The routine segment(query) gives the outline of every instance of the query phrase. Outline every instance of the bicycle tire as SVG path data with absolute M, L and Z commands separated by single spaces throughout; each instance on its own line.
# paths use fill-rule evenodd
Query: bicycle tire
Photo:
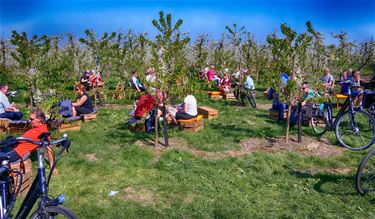
M 256 103 L 254 95 L 250 92 L 252 91 L 248 91 L 246 97 L 247 95 L 247 99 L 252 107 L 255 108 L 256 108 Z
M 358 167 L 356 174 L 355 179 L 356 188 L 359 194 L 363 196 L 364 195 L 368 193 L 374 193 L 375 191 L 375 158 L 374 153 L 375 155 L 375 149 L 373 149 L 365 156 Z
M 328 108 L 324 108 L 322 114 L 323 115 L 317 115 L 317 113 L 313 113 L 315 114 L 310 118 L 310 123 L 312 128 L 315 133 L 319 135 L 323 135 L 328 129 Z M 318 110 L 320 109 L 315 109 Z
M 375 121 L 373 117 L 368 113 L 364 111 L 358 111 L 354 112 L 354 121 L 357 125 L 356 124 L 358 130 L 353 130 L 351 123 L 351 114 L 347 111 L 341 115 L 338 120 L 336 124 L 335 131 L 336 138 L 342 146 L 355 151 L 366 149 L 370 147 L 374 143 L 375 139 Z M 350 137 L 343 136 L 344 132 L 349 133 L 347 134 L 353 133 Z M 364 134 L 360 138 L 356 138 L 362 133 Z M 360 143 L 358 140 L 367 140 Z M 344 127 L 346 124 L 349 128 L 345 129 Z M 363 118 L 359 117 L 362 114 Z M 355 139 L 359 139 L 356 141 Z
M 76 219 L 78 218 L 72 211 L 65 207 L 60 205 L 61 206 L 52 206 L 46 207 L 47 218 L 63 218 Z M 37 211 L 36 210 L 30 218 L 31 219 L 37 219 L 41 218 Z

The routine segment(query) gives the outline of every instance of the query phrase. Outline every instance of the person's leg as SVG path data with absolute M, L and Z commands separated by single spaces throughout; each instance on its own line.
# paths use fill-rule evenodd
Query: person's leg
M 187 119 L 191 119 L 196 117 L 197 116 L 193 116 L 188 114 L 184 112 L 177 112 L 175 118 L 178 120 L 183 119 L 181 120 Z
M 48 146 L 47 149 L 48 158 L 50 166 L 50 168 L 51 170 L 55 160 L 54 157 L 54 153 L 52 148 L 50 147 L 52 146 Z M 56 167 L 53 172 L 53 174 L 58 174 L 58 171 Z
M 12 120 L 20 120 L 22 118 L 23 114 L 20 112 L 6 112 L 1 114 L 0 113 L 0 118 L 6 118 Z
M 72 106 L 72 115 L 73 117 L 77 116 L 77 113 L 75 105 L 73 108 Z

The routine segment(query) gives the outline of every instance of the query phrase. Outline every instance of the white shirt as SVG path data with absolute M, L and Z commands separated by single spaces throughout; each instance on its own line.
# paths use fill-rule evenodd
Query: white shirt
M 5 113 L 5 109 L 7 109 L 10 105 L 8 98 L 4 93 L 0 91 L 0 114 Z
M 187 109 L 186 113 L 192 116 L 196 116 L 197 114 L 197 102 L 195 97 L 191 95 L 189 95 L 184 99 L 184 103 L 187 105 Z
M 146 77 L 146 81 L 150 82 L 151 83 L 156 81 L 156 76 L 153 74 L 148 74 Z

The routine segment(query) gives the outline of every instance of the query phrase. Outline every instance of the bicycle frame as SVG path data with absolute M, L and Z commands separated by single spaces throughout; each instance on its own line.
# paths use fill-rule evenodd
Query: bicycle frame
M 36 202 L 40 199 L 39 205 L 37 210 L 39 215 L 43 215 L 47 206 L 57 206 L 62 203 L 58 198 L 54 199 L 50 199 L 48 196 L 48 187 L 51 176 L 57 162 L 65 149 L 68 150 L 70 143 L 66 135 L 64 137 L 52 142 L 48 140 L 49 133 L 43 133 L 40 142 L 34 141 L 33 140 L 21 137 L 17 138 L 17 140 L 24 140 L 39 146 L 38 149 L 38 172 L 20 208 L 19 209 L 15 218 L 26 218 L 29 214 Z M 1 176 L 0 187 L 2 194 L 0 200 L 0 217 L 8 219 L 9 215 L 13 209 L 13 206 L 15 202 L 15 198 L 19 191 L 21 184 L 19 183 L 18 187 L 15 193 L 10 192 L 13 178 L 10 174 L 12 171 L 7 166 L 10 156 L 3 156 L 4 160 L 0 169 Z M 48 177 L 46 177 L 44 163 L 45 163 L 44 154 L 46 147 L 52 144 L 57 144 L 60 143 L 64 143 L 56 156 Z M 20 175 L 20 181 L 22 183 L 22 175 Z
M 348 108 L 351 116 L 350 118 L 352 126 L 354 126 L 353 116 L 352 116 L 354 112 L 351 94 L 350 88 L 348 91 L 348 96 L 345 101 L 343 105 L 340 109 L 338 113 L 337 112 L 336 117 L 333 117 L 332 104 L 331 100 L 325 103 L 324 104 L 324 108 L 327 109 L 328 113 L 328 124 L 332 129 L 335 127 L 338 120 L 337 119 L 345 113 Z M 336 118 L 335 120 L 333 119 Z
M 57 206 L 59 204 L 54 200 L 50 200 L 48 196 L 48 187 L 51 176 L 56 164 L 64 150 L 70 146 L 62 147 L 56 156 L 48 177 L 47 179 L 46 177 L 44 163 L 45 161 L 44 156 L 45 148 L 50 144 L 49 139 L 46 137 L 41 140 L 40 146 L 41 145 L 38 149 L 38 171 L 37 175 L 34 180 L 15 218 L 25 218 L 30 212 L 40 196 L 41 200 L 39 204 L 38 211 L 45 211 L 44 207 L 49 206 L 53 206 L 53 205 Z

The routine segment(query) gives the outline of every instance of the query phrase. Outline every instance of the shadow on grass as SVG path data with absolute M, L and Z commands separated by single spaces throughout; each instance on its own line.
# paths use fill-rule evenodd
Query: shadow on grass
M 110 140 L 111 141 L 118 141 L 123 143 L 124 141 L 128 143 L 129 144 L 133 144 L 137 141 L 142 140 L 140 141 L 148 142 L 153 139 L 154 135 L 153 133 L 139 132 L 132 131 L 128 128 L 130 127 L 124 123 L 119 123 L 109 127 L 111 131 L 106 132 L 106 138 Z
M 335 195 L 355 195 L 357 194 L 354 188 L 354 176 L 349 174 L 349 175 L 338 174 L 326 173 L 313 173 L 304 171 L 296 170 L 292 170 L 288 172 L 297 178 L 302 179 L 313 179 L 318 182 L 316 182 L 313 187 L 314 190 L 320 193 Z
M 283 134 L 281 130 L 277 130 L 271 127 L 272 126 L 260 127 L 244 127 L 244 125 L 230 124 L 226 124 L 218 123 L 216 124 L 210 124 L 209 127 L 213 130 L 220 132 L 221 136 L 226 136 L 237 139 L 244 139 L 249 137 L 253 137 L 262 138 L 271 136 L 273 137 L 278 136 Z

